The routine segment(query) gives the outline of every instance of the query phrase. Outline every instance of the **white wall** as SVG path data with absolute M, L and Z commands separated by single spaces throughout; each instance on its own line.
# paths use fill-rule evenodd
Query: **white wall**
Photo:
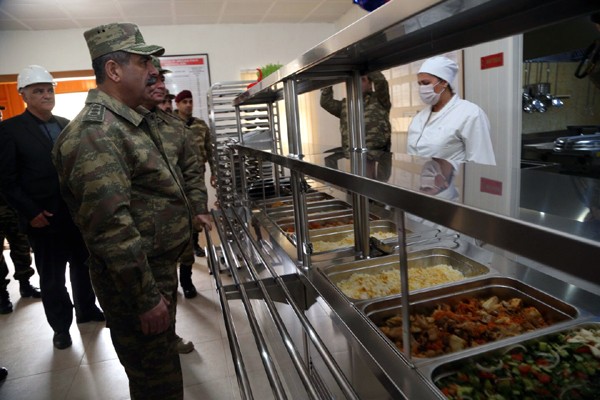
M 268 63 L 288 63 L 336 32 L 335 24 L 279 24 L 239 25 L 191 25 L 169 26 L 140 26 L 146 42 L 164 46 L 168 55 L 175 55 L 199 53 L 208 53 L 210 66 L 211 83 L 240 79 L 240 71 L 244 69 L 253 69 Z M 0 37 L 0 52 L 2 59 L 0 66 L 0 74 L 17 74 L 25 66 L 31 64 L 42 65 L 52 72 L 91 69 L 91 62 L 83 35 L 84 29 L 33 31 L 3 31 Z

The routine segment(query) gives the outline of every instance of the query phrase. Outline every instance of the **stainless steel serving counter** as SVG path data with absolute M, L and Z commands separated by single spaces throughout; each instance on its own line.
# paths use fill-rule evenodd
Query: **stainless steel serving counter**
M 327 272 L 356 259 L 353 249 L 340 251 L 337 257 L 315 262 L 310 269 L 299 267 L 294 260 L 295 246 L 274 224 L 268 216 L 259 210 L 249 207 L 214 213 L 222 246 L 212 246 L 209 253 L 214 275 L 218 277 L 219 258 L 229 264 L 234 283 L 217 285 L 225 304 L 240 300 L 255 323 L 254 334 L 263 338 L 258 354 L 234 357 L 234 363 L 240 366 L 240 375 L 247 373 L 243 368 L 245 358 L 263 357 L 277 379 L 271 378 L 271 387 L 277 381 L 280 388 L 272 394 L 274 398 L 322 398 L 439 399 L 443 397 L 433 383 L 431 376 L 435 368 L 450 362 L 597 319 L 600 314 L 600 287 L 597 293 L 588 292 L 537 270 L 476 246 L 468 240 L 457 239 L 452 251 L 490 270 L 461 283 L 453 283 L 415 292 L 409 296 L 412 305 L 436 291 L 451 296 L 461 292 L 463 286 L 479 288 L 491 280 L 503 286 L 530 288 L 539 292 L 550 308 L 563 309 L 569 318 L 552 326 L 507 339 L 426 361 L 407 357 L 387 339 L 369 318 L 367 309 L 374 301 L 349 299 L 333 282 Z M 232 350 L 241 347 L 237 342 L 245 330 L 238 319 L 231 332 Z M 392 296 L 382 299 L 399 305 L 399 298 Z M 429 248 L 444 248 L 440 243 L 433 243 Z M 248 388 L 260 384 L 248 379 Z M 298 369 L 305 378 L 304 384 L 297 374 Z M 296 356 L 298 364 L 295 369 L 291 367 Z M 333 368 L 339 376 L 330 373 L 328 368 Z M 377 257 L 370 262 L 379 263 Z
M 599 10 L 597 3 L 586 0 L 450 0 L 420 2 L 392 1 L 304 54 L 233 100 L 236 107 L 285 100 L 287 139 L 286 154 L 246 146 L 241 133 L 239 143 L 229 148 L 237 157 L 269 162 L 289 172 L 293 218 L 293 236 L 250 199 L 268 201 L 250 196 L 245 186 L 234 188 L 233 206 L 213 213 L 219 242 L 215 244 L 207 233 L 209 263 L 219 292 L 234 365 L 242 398 L 355 399 L 444 399 L 431 378 L 437 366 L 578 324 L 595 322 L 600 315 L 600 274 L 595 270 L 600 251 L 598 242 L 512 218 L 420 192 L 417 177 L 410 180 L 417 187 L 378 181 L 367 174 L 368 157 L 366 149 L 360 75 L 511 35 Z M 412 354 L 410 310 L 437 299 L 446 299 L 469 292 L 480 285 L 491 288 L 489 293 L 523 293 L 526 304 L 534 304 L 558 319 L 547 326 L 471 348 L 457 347 L 454 353 L 419 361 Z M 349 160 L 341 161 L 337 169 L 324 167 L 323 154 L 306 155 L 301 140 L 297 95 L 340 82 L 346 82 L 350 140 Z M 373 322 L 370 312 L 382 304 L 347 297 L 336 283 L 337 272 L 351 273 L 347 263 L 377 264 L 374 248 L 387 250 L 399 270 L 401 294 L 382 298 L 401 315 L 401 344 L 391 342 Z M 409 265 L 415 262 L 410 219 L 451 235 L 423 244 L 443 247 L 445 256 L 450 250 L 465 263 L 479 266 L 464 271 L 479 270 L 463 281 L 409 291 Z M 323 254 L 314 253 L 312 243 L 317 236 L 308 222 L 312 215 L 307 178 L 338 188 L 350 205 L 355 246 Z M 397 231 L 397 245 L 371 241 L 371 213 L 391 222 Z M 587 291 L 560 278 L 558 273 L 571 275 L 588 282 Z M 418 165 L 409 165 L 411 174 L 419 174 L 424 162 Z

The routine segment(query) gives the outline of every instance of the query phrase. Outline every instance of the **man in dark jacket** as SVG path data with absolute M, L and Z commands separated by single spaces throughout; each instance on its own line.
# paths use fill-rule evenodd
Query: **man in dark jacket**
M 53 144 L 69 121 L 64 118 L 52 115 L 55 102 L 53 78 L 42 66 L 32 65 L 25 68 L 18 76 L 18 89 L 27 106 L 26 112 L 0 123 L 0 190 L 9 204 L 16 209 L 20 217 L 21 229 L 27 234 L 34 253 L 36 267 L 40 276 L 40 286 L 45 313 L 48 321 L 54 332 L 53 345 L 60 350 L 69 347 L 72 343 L 69 331 L 73 319 L 73 302 L 78 322 L 104 321 L 104 315 L 95 304 L 95 296 L 91 286 L 87 264 L 88 253 L 79 231 L 72 220 L 67 207 L 60 194 L 58 177 L 51 158 Z M 70 264 L 70 275 L 73 297 L 72 303 L 65 285 L 66 263 Z

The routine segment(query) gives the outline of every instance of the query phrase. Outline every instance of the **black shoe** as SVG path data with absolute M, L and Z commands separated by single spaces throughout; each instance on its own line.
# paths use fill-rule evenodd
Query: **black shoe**
M 2 381 L 6 379 L 8 375 L 8 370 L 6 368 L 2 367 L 0 369 L 0 381 Z
M 187 299 L 193 298 L 197 296 L 197 291 L 194 285 L 192 284 L 188 285 L 187 285 L 184 287 L 182 286 L 185 298 L 189 298 Z
M 21 297 L 27 298 L 31 297 L 36 298 L 41 298 L 41 293 L 39 289 L 37 288 L 32 286 L 28 280 L 23 280 L 25 281 L 20 281 L 20 293 Z
M 206 254 L 203 248 L 199 247 L 196 247 L 194 250 L 195 255 L 198 257 L 206 257 Z
M 85 323 L 93 321 L 97 322 L 101 322 L 105 321 L 105 317 L 103 313 L 97 308 L 96 307 L 93 311 L 76 318 L 77 323 Z
M 12 312 L 13 310 L 13 306 L 10 300 L 9 293 L 5 290 L 1 291 L 0 292 L 0 314 L 7 314 Z
M 55 332 L 53 338 L 53 343 L 55 348 L 60 349 L 65 349 L 71 346 L 72 342 L 70 334 L 67 332 Z

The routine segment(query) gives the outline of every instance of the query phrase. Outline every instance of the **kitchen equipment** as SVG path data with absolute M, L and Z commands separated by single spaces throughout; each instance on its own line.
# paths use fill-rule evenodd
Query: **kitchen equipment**
M 558 92 L 557 85 L 558 85 L 559 67 L 560 64 L 557 62 L 556 64 L 555 75 L 554 90 L 555 94 L 552 99 L 551 105 L 554 107 L 561 107 L 565 104 L 564 103 L 559 97 L 557 97 Z

